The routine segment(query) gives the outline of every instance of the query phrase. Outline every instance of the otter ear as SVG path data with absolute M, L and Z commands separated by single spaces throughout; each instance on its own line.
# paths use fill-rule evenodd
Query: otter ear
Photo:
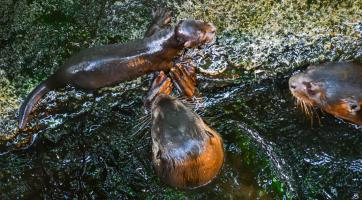
M 350 112 L 354 114 L 356 112 L 360 111 L 361 109 L 361 107 L 358 101 L 357 101 L 352 97 L 344 99 L 341 100 L 346 103 L 348 106 Z

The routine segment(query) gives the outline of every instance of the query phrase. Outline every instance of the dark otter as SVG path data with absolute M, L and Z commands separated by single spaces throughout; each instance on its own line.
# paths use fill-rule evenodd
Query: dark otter
M 165 74 L 161 72 L 159 78 L 155 79 L 156 85 L 159 84 L 158 90 L 160 91 L 152 101 L 151 109 L 152 117 L 152 126 L 151 130 L 152 142 L 152 157 L 156 173 L 162 181 L 174 187 L 183 188 L 195 188 L 209 183 L 219 172 L 224 161 L 224 151 L 222 139 L 218 133 L 205 124 L 201 117 L 196 114 L 177 99 L 168 95 L 172 90 L 172 82 L 167 78 Z
M 91 90 L 113 85 L 123 81 L 127 81 L 151 72 L 162 70 L 168 71 L 173 65 L 173 60 L 183 49 L 198 46 L 212 41 L 215 35 L 215 28 L 212 24 L 197 20 L 181 20 L 175 27 L 161 28 L 164 23 L 168 23 L 170 17 L 168 12 L 161 12 L 161 15 L 156 16 L 153 23 L 148 30 L 144 39 L 137 40 L 124 44 L 114 44 L 86 49 L 81 51 L 67 60 L 62 67 L 46 80 L 39 85 L 31 92 L 23 103 L 19 111 L 19 128 L 23 129 L 28 120 L 28 117 L 36 103 L 49 91 L 69 85 L 84 89 Z
M 317 106 L 329 113 L 333 115 L 347 120 L 362 126 L 362 65 L 358 63 L 348 62 L 344 62 L 342 63 L 330 63 L 318 66 L 311 66 L 303 73 L 296 74 L 290 78 L 289 83 L 290 90 L 295 97 L 303 104 L 309 106 Z

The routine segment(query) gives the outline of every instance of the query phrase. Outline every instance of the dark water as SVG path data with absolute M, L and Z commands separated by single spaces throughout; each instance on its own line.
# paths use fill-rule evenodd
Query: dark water
M 204 93 L 209 96 L 204 102 L 206 106 L 201 112 L 206 121 L 223 136 L 226 152 L 226 160 L 220 176 L 209 185 L 192 191 L 179 191 L 171 189 L 159 182 L 152 169 L 150 158 L 150 143 L 149 128 L 134 136 L 132 128 L 137 120 L 142 114 L 142 98 L 135 99 L 133 95 L 144 93 L 143 88 L 133 84 L 127 84 L 95 94 L 85 94 L 71 89 L 65 90 L 71 94 L 64 99 L 61 92 L 56 101 L 50 94 L 45 100 L 49 106 L 41 105 L 39 113 L 42 122 L 66 120 L 52 128 L 40 129 L 33 145 L 24 150 L 17 151 L 1 156 L 1 186 L 4 197 L 31 197 L 35 195 L 41 198 L 106 198 L 177 198 L 186 196 L 198 199 L 211 198 L 242 199 L 267 199 L 286 198 L 287 189 L 291 196 L 302 198 L 333 199 L 358 199 L 362 188 L 361 131 L 355 126 L 319 112 L 320 124 L 316 121 L 312 125 L 301 110 L 295 107 L 294 100 L 288 90 L 286 78 L 273 83 L 272 81 L 250 85 L 229 84 Z M 50 118 L 42 116 L 45 111 L 56 107 L 57 113 Z
M 294 100 L 288 90 L 287 80 L 283 79 L 274 83 L 270 82 L 255 86 L 248 87 L 224 100 L 222 107 L 218 109 L 222 118 L 227 118 L 231 127 L 237 127 L 244 134 L 251 138 L 267 155 L 274 165 L 274 169 L 280 178 L 285 180 L 290 188 L 301 198 L 334 199 L 359 199 L 362 191 L 362 160 L 361 147 L 362 143 L 361 128 L 334 118 L 317 110 L 315 115 L 319 115 L 320 123 L 316 116 L 313 123 L 306 118 L 300 107 L 296 108 Z
M 46 98 L 47 106 L 43 103 L 39 109 L 40 123 L 53 124 L 49 121 L 64 121 L 53 128 L 46 128 L 36 131 L 38 135 L 32 145 L 24 150 L 10 152 L 1 157 L 1 166 L 3 170 L 1 176 L 1 188 L 7 192 L 3 194 L 6 198 L 23 197 L 31 197 L 36 194 L 40 198 L 48 197 L 53 198 L 98 198 L 102 197 L 113 198 L 178 198 L 186 195 L 193 198 L 239 198 L 254 199 L 258 196 L 262 199 L 273 199 L 284 194 L 279 192 L 281 186 L 279 182 L 275 180 L 270 171 L 263 172 L 259 170 L 268 170 L 268 163 L 263 157 L 263 153 L 255 153 L 259 150 L 251 144 L 247 136 L 241 136 L 242 129 L 227 130 L 227 126 L 212 126 L 224 136 L 226 149 L 226 161 L 221 174 L 214 182 L 205 187 L 190 191 L 179 191 L 171 189 L 159 182 L 152 168 L 150 158 L 150 143 L 149 128 L 145 128 L 141 133 L 133 135 L 135 123 L 142 114 L 142 98 L 134 98 L 135 93 L 142 97 L 143 89 L 137 85 L 125 84 L 126 88 L 120 87 L 95 94 L 86 94 L 68 89 L 68 96 L 58 92 L 56 100 L 51 94 Z M 57 109 L 57 114 L 48 115 L 46 111 Z M 210 118 L 204 117 L 212 122 L 217 113 Z M 3 150 L 11 148 L 9 143 Z M 231 125 L 227 119 L 225 123 Z M 263 177 L 256 178 L 259 175 Z
M 136 133 L 138 127 L 143 126 L 143 97 L 147 92 L 149 84 L 145 77 L 113 87 L 89 93 L 71 88 L 49 93 L 34 113 L 31 125 L 33 129 L 22 133 L 11 142 L 0 141 L 0 199 L 228 199 L 360 199 L 362 188 L 362 129 L 316 110 L 316 116 L 312 123 L 295 103 L 288 89 L 287 81 L 293 71 L 298 70 L 312 63 L 353 59 L 361 59 L 362 52 L 361 33 L 361 15 L 355 2 L 322 4 L 293 4 L 269 1 L 254 4 L 243 2 L 232 2 L 224 6 L 201 1 L 210 6 L 197 7 L 198 2 L 168 1 L 165 4 L 176 10 L 180 8 L 180 15 L 200 15 L 214 22 L 221 30 L 216 43 L 203 49 L 187 52 L 197 66 L 213 70 L 228 66 L 228 70 L 223 73 L 228 79 L 199 76 L 199 88 L 205 97 L 204 108 L 198 111 L 205 120 L 222 135 L 225 144 L 226 158 L 221 174 L 209 185 L 195 190 L 187 191 L 170 188 L 160 182 L 154 173 L 151 163 L 151 142 L 149 126 Z M 160 2 L 138 1 L 43 1 L 15 1 L 7 0 L 2 3 L 0 24 L 5 28 L 0 30 L 0 134 L 12 133 L 16 128 L 16 109 L 27 92 L 61 65 L 66 58 L 83 48 L 105 44 L 120 43 L 142 36 L 150 20 L 150 10 Z M 307 9 L 307 16 L 299 15 L 299 9 Z M 225 9 L 237 9 L 225 15 Z M 28 147 L 21 149 L 18 145 Z

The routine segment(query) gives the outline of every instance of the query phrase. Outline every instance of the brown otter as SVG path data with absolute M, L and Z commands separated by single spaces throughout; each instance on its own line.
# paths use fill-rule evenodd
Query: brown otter
M 172 90 L 172 83 L 162 71 L 159 76 L 155 80 L 153 85 L 159 92 L 152 101 L 151 109 L 152 117 L 152 126 L 151 130 L 152 142 L 152 158 L 156 172 L 162 181 L 174 187 L 183 188 L 195 188 L 209 183 L 219 172 L 224 161 L 224 151 L 222 139 L 218 133 L 205 124 L 201 117 L 196 114 L 177 99 L 168 95 Z
M 317 106 L 329 113 L 333 115 L 347 120 L 362 126 L 362 65 L 358 63 L 348 62 L 344 62 L 342 63 L 330 63 L 318 66 L 311 66 L 305 71 L 307 72 L 297 74 L 291 77 L 289 81 L 289 88 L 293 95 L 303 104 L 309 106 Z
M 79 53 L 66 60 L 62 67 L 47 79 L 39 85 L 31 92 L 23 103 L 19 111 L 19 128 L 22 129 L 26 125 L 29 115 L 38 101 L 49 91 L 69 85 L 84 89 L 91 90 L 113 85 L 120 82 L 127 81 L 151 72 L 163 70 L 168 71 L 173 65 L 173 60 L 183 49 L 198 46 L 212 41 L 215 35 L 215 28 L 212 24 L 197 20 L 182 20 L 174 27 L 161 28 L 170 21 L 169 12 L 161 12 L 161 14 L 157 15 L 146 34 L 146 38 L 129 42 L 125 44 L 115 44 L 91 48 L 80 51 Z

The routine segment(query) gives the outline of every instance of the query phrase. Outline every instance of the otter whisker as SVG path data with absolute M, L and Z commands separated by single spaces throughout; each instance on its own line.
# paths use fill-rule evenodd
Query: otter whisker
M 300 102 L 298 98 L 295 98 L 295 103 L 298 109 L 300 106 Z
M 137 122 L 135 126 L 135 127 L 142 123 L 146 120 L 147 120 L 147 117 L 142 117 L 136 120 L 136 122 Z
M 313 113 L 311 107 L 310 108 L 309 104 L 305 103 L 306 109 L 307 109 L 310 116 L 311 117 L 313 117 Z
M 192 96 L 192 100 L 199 103 L 204 103 L 206 101 L 206 97 L 198 97 L 194 96 L 193 98 Z
M 303 111 L 307 116 L 310 120 L 311 125 L 313 126 L 314 117 L 315 115 L 314 116 L 315 113 L 318 120 L 320 125 L 320 118 L 314 107 L 309 103 L 301 100 L 298 97 L 297 99 L 297 105 L 300 106 Z
M 143 121 L 145 119 L 150 118 L 150 115 L 145 115 L 140 117 L 135 121 L 139 122 Z
M 185 106 L 193 110 L 196 105 L 196 103 L 187 98 L 183 97 L 176 97 L 176 99 L 183 103 Z
M 140 127 L 145 123 L 151 120 L 150 118 L 144 118 L 144 119 L 135 125 L 134 127 Z
M 145 130 L 145 128 L 150 126 L 151 122 L 151 119 L 147 119 L 149 120 L 146 120 L 142 123 L 138 125 L 137 125 L 133 127 L 138 127 L 135 132 L 131 134 L 131 137 L 135 137 L 136 136 L 144 130 Z
M 300 100 L 302 99 L 296 98 L 296 103 L 298 108 L 299 106 L 305 114 L 306 114 L 309 119 L 310 117 L 311 123 L 312 125 L 313 123 L 313 111 L 311 105 L 310 106 L 307 102 Z
M 312 114 L 310 108 L 306 102 L 304 102 L 304 106 L 307 113 L 310 119 L 311 118 L 312 118 L 313 115 Z
M 305 106 L 305 104 L 302 100 L 301 102 L 301 106 L 302 110 L 305 114 L 307 114 Z
M 311 126 L 312 128 L 313 124 L 314 117 L 312 108 L 307 104 L 306 103 L 306 108 L 307 108 L 310 115 L 310 120 Z
M 147 115 L 143 116 L 136 120 L 139 122 L 137 123 L 133 126 L 133 129 L 137 128 L 136 132 L 133 134 L 137 134 L 140 130 L 144 128 L 148 125 L 149 125 L 151 120 L 151 116 L 150 115 Z
M 318 124 L 321 125 L 321 120 L 319 115 L 317 111 L 315 111 L 317 119 L 318 119 Z

